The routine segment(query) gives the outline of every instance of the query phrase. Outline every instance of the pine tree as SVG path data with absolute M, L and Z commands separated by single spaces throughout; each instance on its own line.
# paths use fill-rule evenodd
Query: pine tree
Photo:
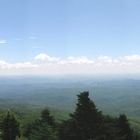
M 32 129 L 31 133 L 28 139 L 31 140 L 56 140 L 57 139 L 56 132 L 54 128 L 52 126 L 41 123 L 40 125 L 34 127 L 34 129 Z
M 56 140 L 57 137 L 56 132 L 56 128 L 55 121 L 53 117 L 54 116 L 51 116 L 49 111 L 48 109 L 44 109 L 41 113 L 41 117 L 40 119 L 36 119 L 35 121 L 30 124 L 28 124 L 26 130 L 25 128 L 24 136 L 25 136 L 30 140 Z
M 118 135 L 124 139 L 122 140 L 133 140 L 133 130 L 131 129 L 127 118 L 126 115 L 122 114 L 124 115 L 120 115 L 118 119 L 118 125 L 119 131 Z
M 102 136 L 98 134 L 101 133 L 102 129 L 101 130 L 102 126 L 102 113 L 97 110 L 95 105 L 94 102 L 89 99 L 89 92 L 83 92 L 79 95 L 78 96 L 78 101 L 76 109 L 74 113 L 70 115 L 70 120 L 64 122 L 64 126 L 61 127 L 66 129 L 61 133 L 60 131 L 60 134 L 63 138 L 60 139 L 75 140 L 91 140 L 96 138 L 102 137 Z M 102 140 L 104 139 L 102 138 L 101 138 Z
M 17 120 L 13 114 L 13 112 L 12 114 L 9 110 L 2 120 L 1 127 L 2 135 L 2 139 L 5 140 L 16 140 L 16 137 L 20 135 L 19 124 Z
M 45 109 L 41 112 L 41 121 L 47 122 L 49 124 L 47 125 L 54 126 L 55 124 L 55 122 L 53 116 L 51 116 L 49 110 L 47 108 Z

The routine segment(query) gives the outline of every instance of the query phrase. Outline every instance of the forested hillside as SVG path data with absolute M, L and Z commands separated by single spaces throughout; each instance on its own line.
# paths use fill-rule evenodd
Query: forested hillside
M 59 119 L 58 118 L 59 114 L 52 115 L 49 110 L 48 108 L 43 109 L 40 113 L 35 116 L 33 112 L 25 112 L 31 117 L 28 121 L 22 116 L 26 116 L 23 110 L 23 114 L 21 114 L 17 111 L 11 110 L 4 111 L 6 110 L 1 111 L 0 127 L 1 135 L 1 139 L 4 140 L 17 140 L 15 139 L 24 140 L 139 140 L 139 133 L 135 130 L 132 127 L 129 123 L 127 116 L 124 114 L 120 114 L 122 115 L 112 117 L 108 115 L 104 115 L 100 110 L 98 110 L 95 104 L 89 97 L 89 92 L 86 91 L 79 94 L 78 97 L 77 103 L 73 113 L 70 113 L 70 115 L 66 117 Z M 56 112 L 58 111 L 53 111 Z M 60 114 L 63 116 L 61 113 Z
M 65 110 L 69 112 L 74 110 L 75 106 L 76 100 L 75 96 L 81 91 L 88 90 L 90 93 L 90 98 L 94 100 L 99 109 L 103 110 L 103 112 L 109 114 L 117 115 L 121 113 L 126 113 L 129 117 L 134 118 L 139 118 L 140 112 L 139 108 L 140 104 L 139 99 L 140 101 L 140 78 L 133 78 L 125 77 L 127 78 L 120 77 L 116 78 L 106 77 L 105 78 L 95 77 L 57 77 L 19 77 L 0 77 L 0 109 L 7 108 L 11 108 L 20 107 L 24 106 L 24 108 L 41 108 L 47 106 L 53 108 Z

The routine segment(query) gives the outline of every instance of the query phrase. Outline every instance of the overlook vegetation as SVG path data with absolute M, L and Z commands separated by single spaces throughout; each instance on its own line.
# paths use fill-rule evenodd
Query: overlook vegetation
M 132 78 L 101 78 L 83 77 L 75 78 L 71 77 L 67 78 L 63 77 L 61 79 L 57 77 L 53 78 L 45 77 L 46 78 L 40 77 L 0 77 L 0 111 L 1 121 L 5 115 L 6 116 L 8 109 L 10 114 L 14 115 L 14 116 L 19 124 L 20 136 L 20 140 L 35 140 L 35 136 L 39 140 L 39 134 L 37 137 L 33 134 L 40 130 L 40 135 L 45 134 L 44 131 L 48 132 L 48 134 L 53 136 L 55 136 L 49 139 L 53 139 L 69 139 L 70 138 L 65 138 L 65 133 L 68 137 L 67 131 L 71 131 L 73 136 L 73 129 L 68 126 L 75 125 L 75 116 L 77 119 L 75 112 L 77 112 L 77 105 L 76 95 L 81 91 L 88 90 L 91 95 L 87 96 L 90 101 L 94 101 L 93 105 L 96 111 L 100 114 L 101 120 L 105 126 L 103 126 L 111 132 L 103 132 L 105 133 L 109 133 L 108 136 L 112 134 L 115 136 L 110 136 L 112 140 L 114 139 L 117 134 L 118 137 L 118 127 L 116 127 L 120 114 L 125 114 L 125 120 L 128 120 L 129 128 L 134 131 L 135 139 L 140 133 L 140 117 L 139 119 L 140 112 L 139 108 L 140 104 L 139 102 L 140 98 L 140 86 L 140 81 L 138 77 Z M 41 115 L 45 107 L 48 111 L 50 116 L 52 116 L 55 124 L 54 127 L 50 126 L 46 128 L 46 123 L 42 122 Z M 37 126 L 33 128 L 30 135 L 26 133 L 30 126 Z M 61 137 L 63 133 L 64 138 Z M 112 128 L 110 131 L 110 126 Z M 61 131 L 65 129 L 66 131 Z M 78 99 L 79 103 L 79 101 L 79 94 Z M 102 112 L 98 111 L 101 110 Z
M 95 104 L 94 103 L 89 97 L 89 92 L 83 92 L 78 95 L 78 100 L 77 102 L 75 111 L 69 115 L 67 119 L 59 121 L 55 120 L 54 116 L 52 116 L 47 108 L 43 110 L 39 116 L 35 119 L 34 117 L 31 122 L 30 120 L 28 123 L 24 123 L 18 118 L 15 117 L 19 115 L 14 115 L 12 111 L 8 111 L 5 115 L 1 114 L 1 119 L 0 123 L 1 137 L 2 140 L 14 140 L 18 139 L 27 140 L 139 140 L 139 135 L 130 125 L 128 121 L 127 116 L 123 114 L 118 117 L 112 117 L 107 115 L 103 115 L 103 113 L 97 109 Z

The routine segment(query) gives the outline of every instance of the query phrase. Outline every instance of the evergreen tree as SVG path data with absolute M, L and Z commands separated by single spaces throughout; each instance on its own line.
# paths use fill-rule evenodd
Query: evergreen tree
M 61 126 L 60 124 L 59 134 L 60 140 L 139 140 L 139 138 L 136 134 L 135 136 L 134 133 L 132 129 L 131 129 L 126 116 L 124 115 L 120 115 L 119 119 L 117 118 L 113 118 L 109 116 L 101 115 L 103 114 L 99 111 L 97 109 L 94 103 L 94 102 L 89 99 L 89 93 L 87 92 L 83 92 L 79 95 L 78 96 L 78 101 L 75 112 L 72 114 L 70 114 L 70 119 L 63 122 Z
M 45 109 L 41 112 L 41 120 L 48 123 L 48 125 L 54 126 L 55 124 L 55 122 L 53 116 L 51 116 L 49 110 L 47 108 Z
M 25 136 L 30 140 L 56 140 L 57 136 L 56 134 L 55 121 L 53 117 L 54 116 L 51 116 L 49 111 L 48 109 L 44 109 L 41 113 L 41 118 L 36 120 L 30 124 L 28 124 L 26 129 L 24 133 L 24 137 Z
M 12 114 L 9 110 L 2 120 L 1 124 L 2 138 L 4 140 L 16 140 L 16 137 L 20 135 L 19 124 L 17 120 L 13 114 L 13 112 Z
M 102 113 L 97 110 L 95 105 L 94 102 L 89 99 L 89 92 L 83 92 L 79 95 L 78 96 L 78 101 L 76 109 L 74 113 L 70 115 L 71 119 L 69 121 L 65 121 L 64 124 L 64 126 L 60 127 L 65 131 L 61 131 L 60 129 L 60 132 L 61 139 L 74 140 L 89 140 L 96 139 L 103 136 L 100 136 L 99 133 L 101 133 L 102 129 L 103 119 Z M 101 139 L 103 140 L 103 138 L 99 138 Z M 65 130 L 63 129 L 64 127 L 65 129 Z
M 28 139 L 31 140 L 56 140 L 57 138 L 56 132 L 54 128 L 52 126 L 48 125 L 45 123 L 41 123 L 40 125 L 36 125 L 32 130 Z
M 122 114 L 124 115 L 120 115 L 118 119 L 118 125 L 119 131 L 118 135 L 124 139 L 122 140 L 133 140 L 133 130 L 131 129 L 127 118 L 126 115 Z
M 131 129 L 130 125 L 129 125 L 127 117 L 124 115 L 120 115 L 120 117 L 119 118 L 115 118 L 108 116 L 102 115 L 102 114 L 96 107 L 94 103 L 89 97 L 89 93 L 87 92 L 82 92 L 78 97 L 78 102 L 75 110 L 74 113 L 70 114 L 70 118 L 69 119 L 64 121 L 60 124 L 59 125 L 59 129 L 56 128 L 58 124 L 56 125 L 54 118 L 50 114 L 49 110 L 48 109 L 44 109 L 41 113 L 41 117 L 30 124 L 28 124 L 25 135 L 28 139 L 29 140 L 81 140 L 139 140 L 139 139 L 138 135 L 134 133 L 133 129 Z
M 117 118 L 114 118 L 107 115 L 108 116 L 104 116 L 104 121 L 102 130 L 103 130 L 99 135 L 105 136 L 104 137 L 104 139 L 102 140 L 121 140 L 117 138 L 119 137 L 117 135 L 118 129 L 116 127 Z

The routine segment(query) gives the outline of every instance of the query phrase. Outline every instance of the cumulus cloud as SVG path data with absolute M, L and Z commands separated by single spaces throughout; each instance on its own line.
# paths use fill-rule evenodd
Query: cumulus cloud
M 35 64 L 30 63 L 32 62 L 27 62 L 13 63 L 9 63 L 5 61 L 1 60 L 0 61 L 0 69 L 10 69 L 8 70 L 13 69 L 23 69 L 30 68 L 28 69 L 37 67 L 37 65 Z
M 6 44 L 8 42 L 5 40 L 0 40 L 0 44 Z
M 44 53 L 41 53 L 37 55 L 33 58 L 36 60 L 43 61 L 55 62 L 53 61 L 59 61 L 60 58 L 54 57 L 52 57 Z
M 89 59 L 86 57 L 74 57 L 70 56 L 72 57 L 67 57 L 66 59 L 60 60 L 58 64 L 93 64 L 94 62 L 94 61 Z
M 79 57 L 75 57 L 71 56 L 64 58 L 55 57 L 44 53 L 41 53 L 35 56 L 33 61 L 26 62 L 10 63 L 3 60 L 0 60 L 0 72 L 2 72 L 4 73 L 5 71 L 10 73 L 11 71 L 17 73 L 19 72 L 33 74 L 86 74 L 105 73 L 140 73 L 140 55 L 131 55 L 114 58 L 107 56 L 101 56 L 94 58 L 89 58 L 85 56 Z
M 127 55 L 129 56 L 120 57 L 120 61 L 121 60 L 132 62 L 140 62 L 140 55 Z

